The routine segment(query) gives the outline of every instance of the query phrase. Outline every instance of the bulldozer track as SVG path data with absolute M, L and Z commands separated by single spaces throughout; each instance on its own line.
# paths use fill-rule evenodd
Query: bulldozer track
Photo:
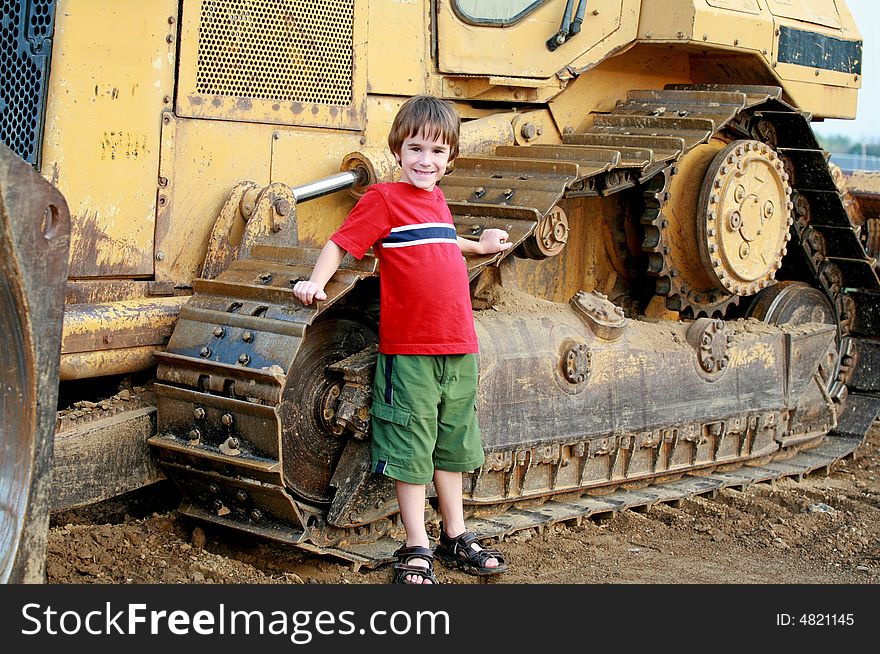
M 797 273 L 826 292 L 836 315 L 840 358 L 829 387 L 829 398 L 839 405 L 838 425 L 824 439 L 779 450 L 770 460 L 744 461 L 737 465 L 709 466 L 654 483 L 609 480 L 608 487 L 500 505 L 497 515 L 482 506 L 468 519 L 469 526 L 485 537 L 503 538 L 517 531 L 627 509 L 636 509 L 786 477 L 800 478 L 854 453 L 880 410 L 880 377 L 874 373 L 880 361 L 880 284 L 874 259 L 866 254 L 861 226 L 854 223 L 805 115 L 785 103 L 778 87 L 674 86 L 661 90 L 631 91 L 611 113 L 595 115 L 592 125 L 581 133 L 565 134 L 562 145 L 500 147 L 492 157 L 460 158 L 442 183 L 459 235 L 472 238 L 490 226 L 506 229 L 512 242 L 535 254 L 559 246 L 553 241 L 555 207 L 565 198 L 609 195 L 637 187 L 644 201 L 642 255 L 666 305 L 690 317 L 723 315 L 738 304 L 735 296 L 697 294 L 677 273 L 668 238 L 669 218 L 665 212 L 676 166 L 690 151 L 715 139 L 745 139 L 767 145 L 781 159 L 790 193 L 792 223 L 787 248 Z M 291 386 L 288 382 L 356 354 L 375 340 L 370 323 L 359 318 L 372 310 L 357 292 L 358 282 L 376 276 L 375 261 L 347 259 L 326 289 L 329 299 L 318 308 L 301 306 L 292 293 L 293 282 L 309 275 L 318 252 L 307 248 L 259 245 L 216 278 L 195 281 L 193 299 L 184 307 L 167 351 L 158 355 L 158 435 L 150 440 L 165 468 L 189 497 L 180 508 L 185 515 L 291 543 L 309 551 L 336 556 L 359 568 L 388 562 L 397 544 L 394 521 L 385 520 L 343 531 L 323 524 L 319 509 L 333 502 L 319 464 L 339 457 L 345 442 L 314 443 L 304 436 L 308 426 L 331 427 L 327 414 L 313 413 L 308 403 L 333 389 Z M 506 256 L 507 252 L 468 261 L 471 280 Z M 307 335 L 320 334 L 333 354 L 326 360 L 309 350 Z M 255 498 L 274 515 L 303 529 L 279 527 L 250 503 Z M 233 507 L 219 487 L 235 488 L 241 504 Z M 284 481 L 302 479 L 291 495 Z M 304 361 L 308 370 L 293 370 L 294 360 Z M 295 425 L 283 435 L 282 421 Z

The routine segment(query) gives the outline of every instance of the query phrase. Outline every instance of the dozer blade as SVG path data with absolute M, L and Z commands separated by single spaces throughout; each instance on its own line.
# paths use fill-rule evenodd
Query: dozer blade
M 45 551 L 49 519 L 49 500 L 52 442 L 56 413 L 64 293 L 67 276 L 70 224 L 68 209 L 64 197 L 30 166 L 4 145 L 0 144 L 0 321 L 0 332 L 4 337 L 0 353 L 0 373 L 3 379 L 2 402 L 0 406 L 0 521 L 0 581 L 7 583 L 41 583 L 45 576 Z

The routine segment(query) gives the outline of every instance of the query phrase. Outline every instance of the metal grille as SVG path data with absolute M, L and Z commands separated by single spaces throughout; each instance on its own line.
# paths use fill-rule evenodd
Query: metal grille
M 51 39 L 54 24 L 55 0 L 0 0 L 0 140 L 27 162 L 38 165 L 42 138 L 49 64 L 51 57 Z
M 329 105 L 349 105 L 352 101 L 354 0 L 202 0 L 198 37 L 198 59 L 195 90 L 200 94 Z

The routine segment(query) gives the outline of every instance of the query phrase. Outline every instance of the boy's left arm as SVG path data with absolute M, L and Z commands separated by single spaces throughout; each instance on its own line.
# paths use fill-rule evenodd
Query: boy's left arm
M 480 236 L 479 241 L 475 241 L 463 238 L 459 236 L 457 240 L 463 254 L 472 254 L 481 255 L 492 254 L 509 249 L 513 244 L 507 241 L 509 234 L 504 230 L 495 228 L 491 228 L 483 231 Z

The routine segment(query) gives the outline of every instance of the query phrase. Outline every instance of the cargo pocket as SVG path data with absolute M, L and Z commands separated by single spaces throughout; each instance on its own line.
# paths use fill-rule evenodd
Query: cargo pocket
M 409 469 L 414 455 L 414 439 L 411 431 L 412 411 L 398 406 L 394 406 L 374 397 L 370 411 L 373 417 L 372 428 L 371 459 L 373 472 L 386 474 L 386 468 L 390 465 L 396 470 Z
M 373 398 L 370 410 L 370 414 L 376 417 L 404 428 L 408 428 L 412 415 L 412 411 L 407 409 L 389 404 L 377 398 Z

